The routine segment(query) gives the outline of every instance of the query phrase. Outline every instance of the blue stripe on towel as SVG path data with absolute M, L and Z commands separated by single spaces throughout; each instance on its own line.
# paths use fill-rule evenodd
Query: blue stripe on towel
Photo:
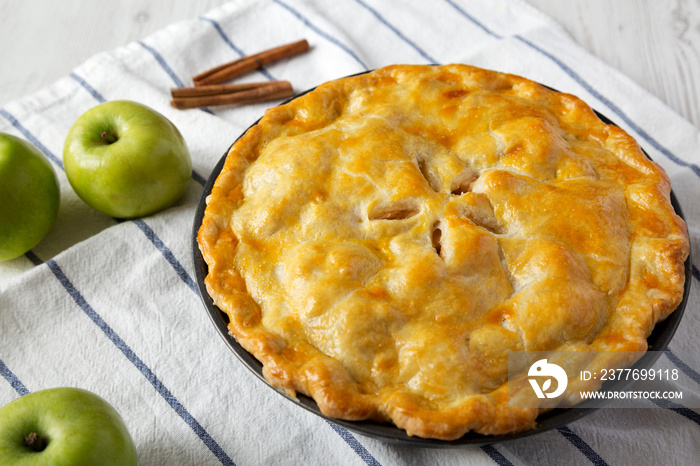
M 164 70 L 172 80 L 174 84 L 178 87 L 185 87 L 182 81 L 164 59 L 160 53 L 150 46 L 141 41 L 138 41 L 138 45 L 139 44 L 151 54 Z
M 468 20 L 481 29 L 486 33 L 491 36 L 498 39 L 502 39 L 504 37 L 497 34 L 489 29 L 482 23 L 466 11 L 451 0 L 444 0 L 459 12 L 463 16 L 467 18 Z
M 694 422 L 700 426 L 700 413 L 676 403 L 669 400 L 655 399 L 650 400 L 658 406 L 662 408 L 667 409 L 681 415 L 686 418 Z
M 47 264 L 52 272 L 67 292 L 78 306 L 122 353 L 142 374 L 150 383 L 157 392 L 196 434 L 213 454 L 225 465 L 234 465 L 234 463 L 218 444 L 199 423 L 177 399 L 155 374 L 136 354 L 120 336 L 116 333 L 90 305 L 67 277 L 61 268 L 54 260 L 50 259 Z
M 304 24 L 306 26 L 317 34 L 340 48 L 350 56 L 367 71 L 368 68 L 366 64 L 347 46 L 329 34 L 321 30 L 320 28 L 313 24 L 298 11 L 285 3 L 281 0 L 272 0 L 276 3 L 288 11 Z
M 219 23 L 209 18 L 205 17 L 200 17 L 199 19 L 206 22 L 210 23 L 214 28 L 220 36 L 225 43 L 235 52 L 241 57 L 246 55 L 246 53 L 235 45 L 225 33 Z M 272 75 L 270 74 L 268 70 L 263 67 L 256 69 L 268 79 L 272 81 L 277 79 Z
M 157 50 L 141 41 L 138 41 L 139 44 L 151 54 L 161 67 L 172 80 L 176 87 L 185 87 L 183 82 L 169 65 L 163 57 Z M 200 110 L 213 115 L 213 112 L 207 108 L 201 108 L 197 109 Z
M 362 444 L 346 429 L 331 422 L 326 420 L 326 421 L 330 426 L 355 452 L 368 466 L 380 466 L 380 464 Z
M 40 265 L 44 262 L 31 250 L 26 253 L 25 252 L 25 257 L 31 261 L 35 266 Z
M 19 379 L 7 366 L 0 358 L 0 373 L 19 395 L 23 396 L 30 393 L 26 387 Z
M 513 463 L 511 462 L 503 455 L 492 445 L 486 445 L 481 447 L 482 450 L 495 462 L 500 466 L 513 466 Z
M 99 102 L 102 103 L 106 102 L 106 99 L 84 79 L 78 75 L 74 72 L 71 72 L 69 76 L 77 82 L 89 93 Z
M 182 281 L 196 294 L 198 294 L 198 290 L 195 282 L 172 252 L 155 233 L 152 228 L 140 219 L 135 219 L 131 221 L 136 225 L 163 256 L 175 271 Z
M 192 174 L 192 178 L 198 183 L 203 186 L 205 185 L 207 181 L 203 176 L 199 174 L 193 169 Z
M 138 41 L 139 44 L 151 54 L 161 67 L 172 80 L 176 87 L 185 87 L 183 82 L 169 65 L 163 57 L 157 50 L 141 41 Z M 197 109 L 200 110 L 213 115 L 213 112 L 207 108 L 201 108 Z
M 56 156 L 50 151 L 12 115 L 4 109 L 0 108 L 0 114 L 11 123 L 11 125 L 21 133 L 24 137 L 26 139 L 36 147 L 54 163 L 62 169 L 64 169 L 62 160 Z
M 595 451 L 567 426 L 556 428 L 566 439 L 580 451 L 596 466 L 606 466 L 607 464 Z
M 382 16 L 381 17 L 380 13 L 361 0 L 354 0 L 359 4 L 369 11 L 371 13 L 383 24 L 387 27 L 398 36 L 398 37 L 409 45 L 425 59 L 430 63 L 434 64 L 438 62 L 415 43 L 406 36 L 398 29 Z
M 700 374 L 699 374 L 686 364 L 677 356 L 669 349 L 667 348 L 664 353 L 673 364 L 677 366 L 680 370 L 697 383 L 700 384 Z

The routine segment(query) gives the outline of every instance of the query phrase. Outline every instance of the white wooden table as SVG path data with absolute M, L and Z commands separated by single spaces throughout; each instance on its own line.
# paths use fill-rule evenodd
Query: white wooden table
M 112 49 L 143 37 L 174 22 L 198 16 L 226 1 L 219 0 L 86 0 L 63 2 L 48 0 L 3 0 L 0 5 L 0 105 L 34 91 L 69 73 L 74 67 L 95 53 Z M 700 0 L 527 0 L 533 5 L 559 22 L 584 48 L 627 75 L 695 125 L 700 127 Z

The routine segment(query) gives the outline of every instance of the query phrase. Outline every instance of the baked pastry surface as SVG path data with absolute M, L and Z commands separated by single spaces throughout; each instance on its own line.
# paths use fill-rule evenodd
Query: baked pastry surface
M 676 308 L 682 298 L 688 243 L 686 226 L 671 207 L 669 178 L 622 129 L 602 123 L 585 103 L 573 96 L 548 90 L 527 79 L 463 65 L 428 66 L 398 65 L 324 84 L 284 105 L 272 108 L 233 145 L 209 197 L 198 239 L 208 269 L 205 284 L 215 304 L 230 317 L 229 331 L 240 344 L 262 362 L 265 379 L 290 394 L 301 393 L 313 397 L 324 414 L 341 419 L 391 421 L 412 435 L 455 440 L 467 432 L 501 434 L 533 428 L 538 414 L 549 407 L 508 408 L 508 351 L 645 351 L 650 330 Z

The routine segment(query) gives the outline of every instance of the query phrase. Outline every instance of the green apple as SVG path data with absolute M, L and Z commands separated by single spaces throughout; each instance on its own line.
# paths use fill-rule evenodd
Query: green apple
M 56 176 L 47 158 L 35 147 L 27 141 L 5 133 L 0 133 L 0 261 L 13 259 L 27 252 L 39 243 L 51 229 L 58 212 L 60 193 Z
M 95 209 L 110 216 L 120 218 L 133 218 L 149 215 L 169 207 L 182 196 L 191 178 L 192 169 L 190 156 L 185 141 L 176 127 L 162 114 L 140 103 L 121 100 L 105 102 L 87 111 L 79 117 L 70 130 L 65 141 L 63 157 L 66 174 L 71 185 L 81 199 Z
M 116 465 L 125 466 L 137 464 L 137 455 L 133 441 L 120 415 L 107 401 L 93 393 L 79 388 L 61 387 L 34 392 L 21 397 L 0 408 L 0 465 L 69 465 L 73 466 Z

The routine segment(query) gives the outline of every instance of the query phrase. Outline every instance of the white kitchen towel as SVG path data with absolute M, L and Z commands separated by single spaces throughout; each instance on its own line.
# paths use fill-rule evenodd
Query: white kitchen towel
M 601 409 L 565 427 L 517 440 L 458 449 L 426 449 L 397 446 L 348 432 L 302 409 L 272 391 L 241 364 L 217 334 L 201 302 L 194 281 L 191 238 L 194 213 L 206 179 L 229 145 L 273 103 L 179 111 L 170 107 L 169 88 L 192 85 L 191 77 L 213 66 L 278 45 L 307 38 L 311 51 L 242 76 L 239 80 L 289 79 L 297 92 L 338 77 L 394 63 L 463 63 L 518 74 L 579 96 L 632 134 L 652 157 L 667 170 L 688 222 L 696 265 L 700 246 L 700 131 L 628 79 L 585 52 L 557 24 L 521 0 L 334 0 L 236 0 L 199 18 L 175 24 L 144 39 L 95 56 L 51 86 L 0 108 L 0 130 L 29 140 L 51 159 L 61 184 L 62 201 L 56 226 L 43 242 L 27 255 L 0 266 L 0 405 L 26 393 L 57 386 L 78 386 L 98 393 L 118 409 L 135 439 L 141 464 L 338 465 L 591 464 L 695 464 L 700 456 L 700 414 L 680 401 L 661 407 L 650 402 L 650 409 Z M 194 172 L 188 191 L 176 205 L 159 214 L 120 223 L 87 207 L 71 189 L 62 167 L 62 149 L 67 130 L 81 114 L 102 101 L 132 99 L 161 111 L 181 130 L 191 151 Z M 693 289 L 678 332 L 656 367 L 678 369 L 687 396 L 700 395 L 700 303 L 697 266 L 693 264 Z

